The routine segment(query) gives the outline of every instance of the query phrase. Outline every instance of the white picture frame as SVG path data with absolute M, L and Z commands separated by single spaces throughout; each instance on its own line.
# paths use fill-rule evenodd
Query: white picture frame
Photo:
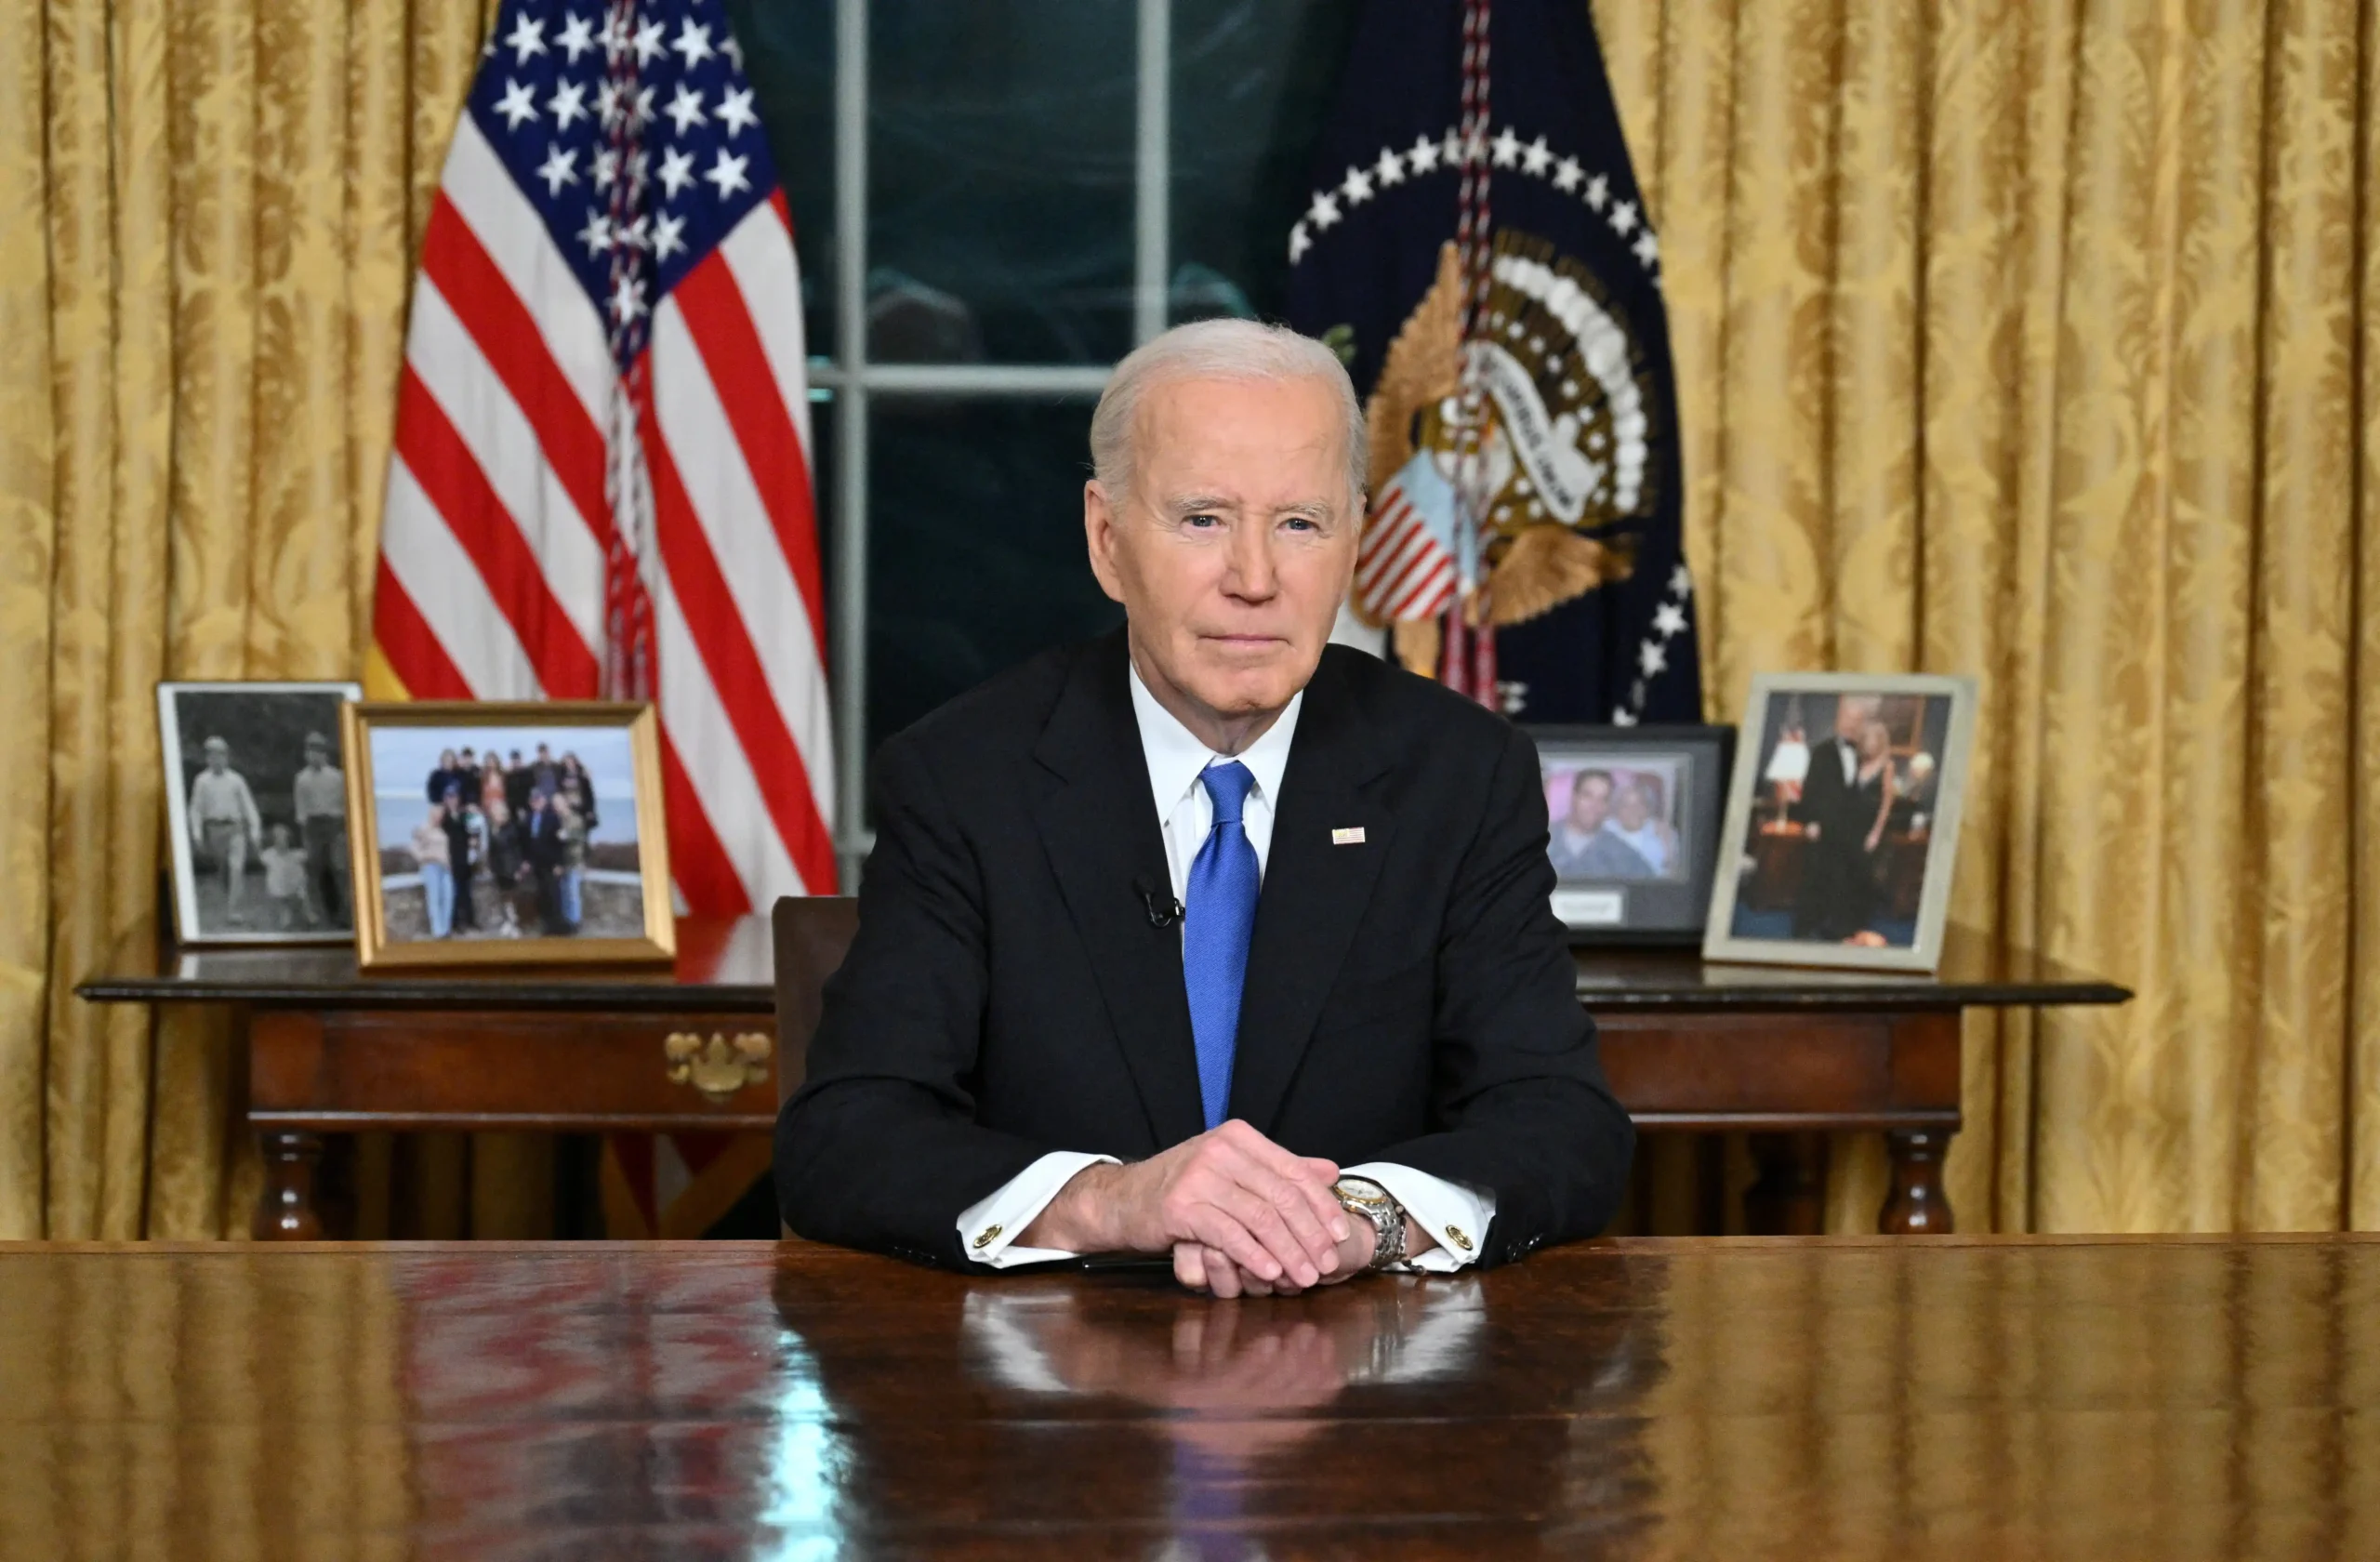
M 1703 946 L 1706 960 L 1931 973 L 1940 960 L 1977 711 L 1977 683 L 1971 676 L 1766 672 L 1753 677 L 1736 753 Z

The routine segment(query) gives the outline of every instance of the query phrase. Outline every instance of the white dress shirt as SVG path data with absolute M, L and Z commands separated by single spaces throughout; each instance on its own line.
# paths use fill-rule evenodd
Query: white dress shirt
M 1269 855 L 1276 802 L 1302 701 L 1301 691 L 1269 729 L 1238 756 L 1224 756 L 1209 749 L 1150 694 L 1134 665 L 1130 673 L 1130 695 L 1166 848 L 1172 894 L 1183 899 L 1192 865 L 1213 826 L 1212 801 L 1197 778 L 1210 764 L 1238 761 L 1255 779 L 1243 805 L 1242 825 L 1259 863 L 1260 880 Z M 1049 1153 L 958 1217 L 958 1229 L 970 1257 L 995 1268 L 1078 1256 L 1061 1250 L 1015 1247 L 1014 1240 L 1084 1167 L 1116 1158 L 1077 1150 Z M 1473 1261 L 1495 1211 L 1492 1191 L 1472 1189 L 1396 1163 L 1372 1162 L 1342 1168 L 1342 1175 L 1366 1178 L 1381 1185 L 1437 1244 L 1411 1260 L 1416 1267 L 1435 1272 L 1453 1272 Z

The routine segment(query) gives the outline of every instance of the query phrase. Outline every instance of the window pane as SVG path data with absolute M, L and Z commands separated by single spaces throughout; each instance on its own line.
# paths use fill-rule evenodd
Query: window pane
M 746 67 L 792 218 L 802 280 L 802 301 L 808 351 L 816 355 L 834 351 L 833 179 L 834 0 L 726 0 L 732 26 L 745 54 Z
M 1087 638 L 1121 623 L 1121 610 L 1102 594 L 1086 562 L 1079 494 L 1086 473 L 1089 402 L 887 400 L 871 403 L 868 721 L 870 748 L 948 699 L 1046 647 Z
M 1311 160 L 1352 36 L 1357 8 L 1340 0 L 1175 0 L 1171 83 L 1171 232 L 1170 316 L 1176 321 L 1235 313 L 1278 320 L 1286 309 L 1288 230 L 1310 197 Z
M 1135 7 L 1078 0 L 969 0 L 964 4 L 878 3 L 872 14 L 869 259 L 870 356 L 890 362 L 1109 363 L 1130 347 L 1136 90 Z

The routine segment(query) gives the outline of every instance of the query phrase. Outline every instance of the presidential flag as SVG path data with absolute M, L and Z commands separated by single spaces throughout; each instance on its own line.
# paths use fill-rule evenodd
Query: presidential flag
M 765 909 L 779 894 L 834 892 L 831 742 L 800 291 L 790 220 L 721 0 L 505 0 L 453 142 L 429 222 L 412 307 L 377 572 L 372 682 L 378 691 L 444 699 L 652 698 L 659 709 L 671 868 L 688 910 L 719 917 Z
M 790 220 L 722 0 L 504 0 L 443 172 L 413 298 L 380 548 L 368 685 L 377 696 L 530 700 L 546 697 L 653 699 L 658 710 L 670 862 L 678 897 L 691 913 L 721 918 L 764 909 L 782 894 L 834 893 L 832 759 L 800 297 Z M 765 1139 L 614 1140 L 603 1165 L 604 1205 L 615 1235 L 699 1235 L 767 1166 Z
M 1692 582 L 1683 558 L 1678 432 L 1657 241 L 1638 192 L 1585 0 L 1369 0 L 1317 156 L 1311 199 L 1287 234 L 1291 324 L 1341 348 L 1365 402 L 1371 438 L 1371 509 L 1358 556 L 1354 607 L 1366 623 L 1385 628 L 1397 656 L 1522 721 L 1623 723 L 1701 720 Z

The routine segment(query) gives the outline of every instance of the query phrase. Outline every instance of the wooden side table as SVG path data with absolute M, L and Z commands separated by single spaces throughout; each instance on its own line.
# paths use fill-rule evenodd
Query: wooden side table
M 327 1135 L 365 1131 L 763 1132 L 772 1128 L 783 1074 L 801 1062 L 778 1055 L 769 920 L 757 916 L 728 921 L 681 920 L 675 970 L 646 975 L 579 972 L 362 975 L 346 949 L 184 950 L 150 941 L 127 945 L 76 992 L 89 1001 L 222 1003 L 231 1007 L 249 1060 L 245 1121 L 260 1136 L 268 1180 L 251 1227 L 258 1238 L 306 1239 L 324 1234 L 312 1186 Z M 1646 1131 L 1752 1132 L 1763 1175 L 1752 1200 L 1764 1228 L 1792 1229 L 1815 1219 L 1817 1170 L 1801 1148 L 1816 1132 L 1884 1130 L 1890 1146 L 1894 1182 L 1879 1223 L 1884 1232 L 1949 1231 L 1951 1218 L 1940 1180 L 1942 1154 L 1960 1125 L 1960 1016 L 1966 1008 L 2123 1002 L 2125 989 L 2029 960 L 1987 963 L 1977 944 L 1953 933 L 1938 977 L 1710 966 L 1687 951 L 1581 951 L 1579 996 L 1602 1028 L 1604 1059 L 1617 1095 Z

